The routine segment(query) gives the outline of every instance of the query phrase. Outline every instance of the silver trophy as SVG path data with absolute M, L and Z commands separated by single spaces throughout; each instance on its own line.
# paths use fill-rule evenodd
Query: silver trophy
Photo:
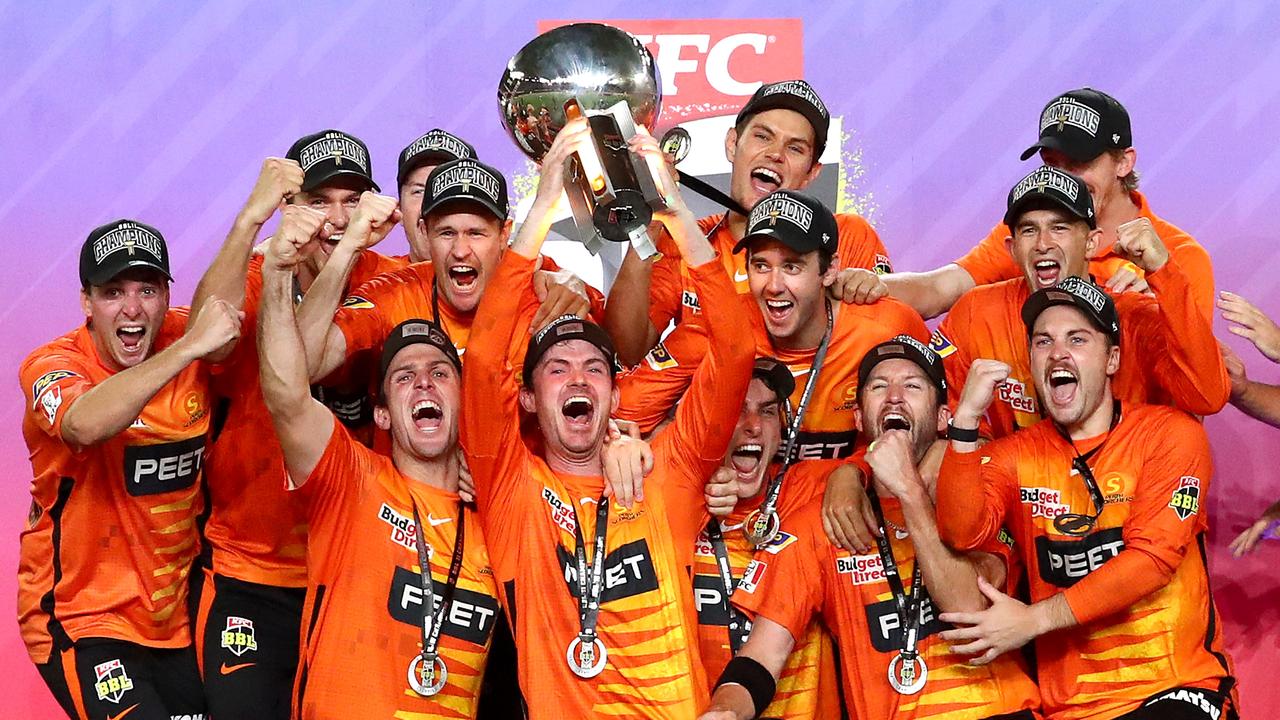
M 509 60 L 498 90 L 499 109 L 505 128 L 524 153 L 539 163 L 559 131 L 574 117 L 585 114 L 592 130 L 593 148 L 576 153 L 566 165 L 565 184 L 579 238 L 593 254 L 599 253 L 604 241 L 631 243 L 642 258 L 656 252 L 647 231 L 654 211 L 665 209 L 664 195 L 676 189 L 659 187 L 659 169 L 628 150 L 628 143 L 639 125 L 653 131 L 661 106 L 661 85 L 653 56 L 635 37 L 615 27 L 596 23 L 577 23 L 550 30 L 529 42 Z

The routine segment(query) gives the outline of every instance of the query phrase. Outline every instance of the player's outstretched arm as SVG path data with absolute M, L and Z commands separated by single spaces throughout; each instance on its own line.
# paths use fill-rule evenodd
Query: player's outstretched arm
M 975 282 L 966 270 L 955 263 L 951 263 L 927 272 L 904 272 L 888 274 L 881 277 L 889 295 L 898 299 L 910 306 L 927 320 L 946 312 L 966 292 L 975 287 Z
M 324 267 L 310 287 L 297 312 L 297 321 L 305 350 L 309 378 L 314 381 L 322 379 L 338 368 L 346 359 L 347 349 L 345 336 L 332 320 L 344 295 L 353 269 L 361 253 L 379 243 L 398 222 L 400 215 L 397 199 L 367 191 L 362 194 L 342 239 L 333 250 Z
M 980 358 L 973 361 L 952 421 L 952 427 L 957 430 L 974 432 L 974 441 L 952 440 L 945 454 L 936 487 L 938 528 L 941 537 L 948 546 L 958 551 L 973 551 L 994 540 L 1003 522 L 1008 499 L 1006 489 L 1015 484 L 1002 463 L 995 456 L 985 462 L 978 451 L 979 445 L 976 433 L 981 418 L 993 400 L 997 388 L 1007 379 L 1011 369 L 1003 362 Z M 983 498 L 982 505 L 975 507 L 975 498 Z
M 260 304 L 258 332 L 259 368 L 263 396 L 281 445 L 290 481 L 295 488 L 309 477 L 323 455 L 334 428 L 333 417 L 326 407 L 311 396 L 304 349 L 294 313 L 293 279 L 295 267 L 304 257 L 306 247 L 319 236 L 324 222 L 323 214 L 301 206 L 286 207 L 279 230 L 269 243 L 263 264 L 263 292 Z
M 776 682 L 794 645 L 794 639 L 787 627 L 759 615 L 753 624 L 749 638 L 721 676 L 707 710 L 699 716 L 699 720 L 748 720 L 754 718 L 768 706 L 773 694 L 769 681 Z
M 638 364 L 659 339 L 659 332 L 650 320 L 649 301 L 654 260 L 641 260 L 632 247 L 628 246 L 624 259 L 609 291 L 602 324 L 613 340 L 621 362 L 628 367 Z
M 1231 383 L 1231 396 L 1230 403 L 1246 415 L 1275 427 L 1280 427 L 1280 387 L 1255 381 L 1249 378 L 1244 364 L 1240 357 L 1224 343 L 1218 342 Z
M 61 438 L 74 447 L 86 447 L 106 441 L 128 428 L 155 394 L 191 363 L 221 352 L 239 337 L 243 313 L 221 299 L 210 296 L 183 336 L 160 352 L 135 366 L 113 375 L 84 393 L 66 409 L 61 426 Z

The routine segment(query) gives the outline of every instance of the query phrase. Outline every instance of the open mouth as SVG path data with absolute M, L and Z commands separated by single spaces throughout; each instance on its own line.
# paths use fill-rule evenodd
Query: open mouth
M 420 400 L 413 406 L 411 416 L 416 428 L 421 431 L 430 432 L 439 428 L 443 419 L 443 412 L 438 404 L 430 400 Z
M 144 339 L 146 335 L 146 330 L 144 326 L 138 325 L 125 325 L 117 329 L 116 334 L 119 339 L 125 351 L 132 353 L 140 350 Z
M 763 457 L 763 449 L 760 444 L 752 443 L 745 443 L 736 447 L 731 456 L 730 462 L 734 469 L 741 475 L 751 475 L 755 473 Z
M 1071 371 L 1065 368 L 1055 368 L 1049 372 L 1048 383 L 1052 400 L 1057 405 L 1065 405 L 1071 402 L 1074 398 L 1079 385 L 1077 376 Z
M 765 300 L 766 316 L 775 322 L 781 322 L 789 315 L 794 307 L 794 303 L 790 301 L 780 300 Z
M 1060 265 L 1057 261 L 1045 259 L 1036 262 L 1034 266 L 1035 275 L 1037 282 L 1040 287 L 1049 287 L 1057 284 L 1061 273 L 1061 269 Z
M 882 419 L 880 428 L 883 433 L 892 430 L 900 430 L 909 431 L 911 428 L 911 423 L 909 418 L 902 414 L 897 412 L 889 412 L 884 415 Z
M 782 187 L 783 177 L 777 172 L 767 168 L 754 168 L 750 174 L 751 184 L 756 191 L 762 195 L 766 195 Z
M 589 425 L 593 417 L 594 406 L 589 398 L 580 395 L 571 397 L 565 401 L 562 407 L 562 413 L 570 425 L 581 426 Z
M 450 266 L 448 272 L 451 282 L 457 287 L 461 289 L 470 289 L 476 282 L 478 278 L 478 270 L 470 266 L 458 264 Z

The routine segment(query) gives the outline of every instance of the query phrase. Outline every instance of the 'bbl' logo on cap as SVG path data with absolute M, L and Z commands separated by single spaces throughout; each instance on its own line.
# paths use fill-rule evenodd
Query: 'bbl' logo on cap
M 814 106 L 824 118 L 829 118 L 829 112 L 823 102 L 808 83 L 802 80 L 795 80 L 771 84 L 764 87 L 760 95 L 761 98 L 778 93 L 786 93 L 797 97 Z
M 139 249 L 149 253 L 159 262 L 162 256 L 161 240 L 151 232 L 130 222 L 126 222 L 121 224 L 115 229 L 95 241 L 93 247 L 95 263 L 100 265 L 106 257 L 116 252 L 124 250 L 132 257 Z
M 364 149 L 352 138 L 343 134 L 335 132 L 331 132 L 304 147 L 299 153 L 299 163 L 305 172 L 320 161 L 331 160 L 337 165 L 342 165 L 344 158 L 351 160 L 358 166 L 362 172 L 368 173 L 368 158 Z
M 472 163 L 462 162 L 438 174 L 432 184 L 431 193 L 433 197 L 439 197 L 447 190 L 454 187 L 461 187 L 462 193 L 470 195 L 474 194 L 471 189 L 473 185 L 486 195 L 494 204 L 498 204 L 499 189 L 500 185 L 499 180 L 482 167 Z
M 810 230 L 813 219 L 813 210 L 786 195 L 774 194 L 759 202 L 753 210 L 749 219 L 749 232 L 766 222 L 772 227 L 776 225 L 778 219 L 782 219 L 790 222 L 806 233 Z
M 1058 99 L 1045 108 L 1042 113 L 1039 130 L 1042 134 L 1049 127 L 1056 125 L 1057 132 L 1061 133 L 1067 125 L 1075 127 L 1087 133 L 1092 137 L 1096 137 L 1101 118 L 1097 111 L 1073 98 L 1064 96 Z

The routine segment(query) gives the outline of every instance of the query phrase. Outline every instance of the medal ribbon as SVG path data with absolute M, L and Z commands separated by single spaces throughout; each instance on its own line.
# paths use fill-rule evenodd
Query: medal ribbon
M 576 506 L 573 510 L 575 522 L 575 558 L 577 569 L 578 600 L 580 623 L 580 638 L 584 644 L 595 640 L 603 584 L 605 551 L 607 531 L 608 499 L 602 494 L 598 500 L 597 506 L 594 545 L 594 554 L 589 567 L 586 555 L 586 545 L 578 516 Z
M 724 591 L 724 604 L 729 618 L 728 629 L 729 644 L 733 654 L 736 655 L 746 640 L 748 623 L 746 616 L 734 607 L 730 599 L 739 581 L 733 578 L 726 545 L 718 520 L 712 518 L 707 525 L 705 531 L 714 551 L 717 563 L 719 577 Z
M 887 533 L 883 511 L 878 495 L 873 486 L 867 489 L 868 498 L 881 531 L 876 540 L 877 547 L 882 563 L 883 573 L 893 595 L 896 609 L 904 635 L 902 655 L 906 659 L 913 660 L 918 656 L 917 645 L 920 623 L 920 611 L 923 600 L 923 576 L 920 564 L 916 562 L 913 569 L 910 599 L 906 597 L 903 584 Z
M 451 604 L 462 566 L 464 552 L 465 520 L 463 503 L 460 499 L 458 505 L 457 528 L 452 559 L 445 587 L 441 595 L 441 602 L 439 611 L 434 610 L 434 582 L 431 574 L 425 538 L 416 502 L 412 502 L 416 533 L 415 542 L 420 568 L 420 581 L 423 594 L 420 628 L 424 665 L 428 667 L 434 662 L 437 656 L 437 646 L 444 619 Z

